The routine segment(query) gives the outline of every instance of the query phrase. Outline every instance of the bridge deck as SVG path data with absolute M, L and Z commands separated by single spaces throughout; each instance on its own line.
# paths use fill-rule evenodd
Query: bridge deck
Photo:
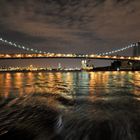
M 102 56 L 104 55 L 87 54 L 58 54 L 52 53 L 48 53 L 46 54 L 0 54 L 0 59 L 36 59 L 34 58 L 39 59 L 46 58 L 51 59 L 55 59 L 53 58 L 58 59 L 58 58 L 69 59 L 98 59 L 113 60 L 125 60 L 136 61 L 140 61 L 140 57 L 124 56 L 112 56 L 106 55 Z

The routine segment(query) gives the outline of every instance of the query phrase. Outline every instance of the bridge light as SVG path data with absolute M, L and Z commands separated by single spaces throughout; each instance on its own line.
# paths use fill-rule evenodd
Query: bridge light
M 14 43 L 13 45 L 16 47 L 18 46 Z
M 52 53 L 50 54 L 53 56 L 56 54 Z
M 124 59 L 123 55 L 122 57 L 121 55 L 120 59 Z
M 117 58 L 117 56 L 113 56 L 113 58 Z
M 91 55 L 90 56 L 90 57 L 94 57 L 96 55 L 93 54 Z
M 11 45 L 13 45 L 13 43 L 11 42 L 8 43 Z M 6 40 L 6 42 L 7 42 L 7 41 Z
M 134 57 L 135 60 L 139 59 L 137 58 L 139 57 Z
M 31 54 L 27 54 L 27 57 L 32 57 L 32 55 Z
M 37 53 L 38 53 L 38 50 L 33 50 Z
M 19 45 L 16 46 L 19 48 L 21 48 L 21 46 Z
M 56 54 L 56 56 L 61 57 L 61 54 Z
M 52 54 L 48 54 L 48 56 L 52 57 L 54 55 Z
M 105 58 L 109 58 L 109 56 L 105 56 Z
M 32 51 L 34 51 L 34 49 L 29 49 Z
M 5 55 L 6 58 L 10 58 L 11 56 L 8 54 Z
M 4 54 L 0 54 L 0 57 L 4 57 Z
M 38 53 L 38 57 L 41 57 L 43 55 L 39 54 Z
M 72 55 L 70 54 L 68 54 L 65 56 L 69 57 Z
M 21 54 L 17 54 L 16 57 L 21 57 Z

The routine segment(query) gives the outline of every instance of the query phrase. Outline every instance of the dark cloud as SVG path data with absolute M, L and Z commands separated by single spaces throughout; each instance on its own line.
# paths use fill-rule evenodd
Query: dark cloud
M 140 20 L 140 9 L 139 11 L 140 4 L 140 0 L 75 0 L 17 0 L 0 0 L 0 35 L 10 40 L 11 40 L 23 43 L 23 45 L 30 45 L 33 47 L 53 52 L 73 52 L 82 53 L 100 52 L 117 48 L 121 47 L 131 42 L 135 42 L 139 40 L 140 28 L 139 30 Z M 125 54 L 131 54 L 128 50 Z

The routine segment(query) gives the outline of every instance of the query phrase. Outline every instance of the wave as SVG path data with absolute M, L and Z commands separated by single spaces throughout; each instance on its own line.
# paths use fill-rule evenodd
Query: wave
M 9 99 L 3 100 L 0 105 L 0 139 L 3 140 L 7 139 L 22 140 L 84 140 L 139 140 L 140 138 L 139 130 L 140 126 L 140 103 L 138 99 L 134 96 L 127 94 L 125 96 L 121 96 L 118 92 L 118 97 L 112 98 L 89 98 L 89 97 L 74 99 L 63 96 L 58 94 L 46 93 L 36 93 L 13 99 Z

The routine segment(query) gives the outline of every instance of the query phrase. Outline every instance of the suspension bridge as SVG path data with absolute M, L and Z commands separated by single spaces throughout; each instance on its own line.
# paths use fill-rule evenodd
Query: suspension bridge
M 20 53 L 10 54 L 4 53 L 6 54 L 0 54 L 0 59 L 25 59 L 44 58 L 58 58 L 79 59 L 98 59 L 115 60 L 123 60 L 136 61 L 140 61 L 140 56 L 136 55 L 137 56 L 124 56 L 114 55 L 117 54 L 119 52 L 121 52 L 131 48 L 138 47 L 138 45 L 140 49 L 139 43 L 134 43 L 127 46 L 119 49 L 113 50 L 110 51 L 97 54 L 83 54 L 63 53 L 50 53 L 43 51 L 32 48 L 31 48 L 16 44 L 16 43 L 6 40 L 2 38 L 0 38 L 0 42 L 7 44 L 13 47 L 14 47 L 28 51 L 33 52 L 31 53 Z

